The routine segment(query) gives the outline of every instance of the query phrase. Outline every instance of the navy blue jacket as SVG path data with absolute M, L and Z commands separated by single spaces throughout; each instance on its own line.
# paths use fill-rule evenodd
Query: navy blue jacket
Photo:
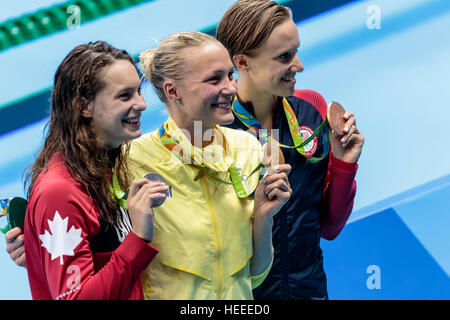
M 282 148 L 285 161 L 291 165 L 292 169 L 289 175 L 289 182 L 293 191 L 291 198 L 277 214 L 274 218 L 273 232 L 274 260 L 272 268 L 267 278 L 254 292 L 255 299 L 300 299 L 327 298 L 327 281 L 323 266 L 323 258 L 319 240 L 321 236 L 330 240 L 335 238 L 343 228 L 351 212 L 356 188 L 354 178 L 357 168 L 356 163 L 347 163 L 334 158 L 331 153 L 324 159 L 317 163 L 310 163 L 294 149 Z M 327 106 L 323 97 L 315 91 L 307 90 L 296 90 L 295 95 L 287 99 L 296 115 L 304 141 L 325 119 Z M 282 98 L 279 98 L 277 107 L 273 116 L 273 129 L 279 129 L 279 142 L 288 145 L 293 145 L 292 139 L 282 104 Z M 308 155 L 318 157 L 322 156 L 324 147 L 321 133 L 304 148 Z M 237 129 L 248 130 L 239 119 L 235 118 L 234 122 L 229 126 Z M 240 102 L 246 109 L 254 115 L 252 104 Z

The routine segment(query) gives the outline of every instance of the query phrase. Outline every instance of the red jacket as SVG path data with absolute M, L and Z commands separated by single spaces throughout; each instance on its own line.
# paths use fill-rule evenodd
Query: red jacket
M 321 213 L 320 217 L 321 233 L 321 237 L 327 240 L 334 240 L 342 230 L 346 223 L 352 211 L 356 189 L 356 184 L 355 177 L 358 166 L 356 162 L 352 163 L 345 162 L 338 159 L 333 156 L 332 151 L 330 154 L 327 172 L 325 178 L 325 186 L 323 192 L 326 204 Z M 310 90 L 295 90 L 294 96 L 311 103 L 321 115 L 322 120 L 326 119 L 327 111 L 327 106 L 323 97 L 317 92 Z
M 28 275 L 33 299 L 143 299 L 142 285 L 140 275 L 159 251 L 131 232 L 131 225 L 126 228 L 103 227 L 106 221 L 101 218 L 98 209 L 82 187 L 69 173 L 61 156 L 54 156 L 50 161 L 48 170 L 41 173 L 35 183 L 28 202 L 24 230 Z M 127 212 L 121 211 L 123 215 L 120 221 L 129 221 Z M 115 242 L 107 239 L 111 235 L 116 236 Z M 101 247 L 106 248 L 111 251 L 99 252 Z

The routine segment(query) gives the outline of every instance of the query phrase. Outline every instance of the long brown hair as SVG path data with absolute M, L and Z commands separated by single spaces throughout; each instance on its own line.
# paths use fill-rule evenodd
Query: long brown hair
M 28 183 L 28 198 L 40 173 L 48 168 L 49 160 L 56 154 L 60 154 L 64 159 L 66 166 L 72 177 L 84 187 L 105 219 L 111 223 L 116 223 L 118 205 L 112 197 L 109 186 L 108 175 L 115 164 L 111 162 L 110 151 L 97 145 L 96 134 L 90 119 L 82 116 L 82 109 L 93 100 L 104 85 L 100 76 L 103 68 L 112 64 L 119 59 L 127 60 L 134 64 L 134 61 L 126 51 L 117 49 L 102 40 L 77 46 L 68 54 L 59 66 L 56 72 L 52 91 L 51 116 L 46 126 L 48 130 L 44 145 L 35 161 L 28 170 L 25 181 L 25 189 Z M 125 159 L 129 148 L 128 144 L 124 144 L 121 151 L 117 150 L 118 155 L 115 161 L 119 183 L 124 190 L 129 184 Z

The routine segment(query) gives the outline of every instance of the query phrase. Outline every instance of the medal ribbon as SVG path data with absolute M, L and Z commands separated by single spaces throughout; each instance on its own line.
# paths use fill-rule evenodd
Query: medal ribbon
M 126 199 L 128 195 L 129 189 L 125 192 L 122 190 L 118 182 L 118 179 L 115 171 L 113 168 L 112 181 L 112 186 L 110 183 L 110 189 L 113 195 L 115 200 L 119 205 L 121 207 L 126 210 L 128 210 L 127 200 Z
M 225 181 L 217 177 L 212 174 L 213 170 L 202 164 L 196 162 L 193 157 L 191 152 L 190 158 L 191 162 L 187 163 L 201 170 L 209 177 L 214 180 L 218 182 L 223 184 L 232 185 L 234 189 L 237 196 L 242 199 L 248 198 L 254 195 L 248 195 L 243 185 L 237 169 L 235 165 L 230 166 L 228 170 L 230 177 L 231 182 Z M 159 129 L 160 138 L 163 145 L 176 156 L 181 160 L 183 160 L 184 153 L 178 141 L 172 137 L 168 134 L 165 128 L 165 123 Z M 251 173 L 249 177 L 258 171 L 263 165 L 261 162 Z
M 299 125 L 297 119 L 293 110 L 286 98 L 284 96 L 282 102 L 284 111 L 289 127 L 294 146 L 285 145 L 272 138 L 251 113 L 244 108 L 236 97 L 235 98 L 232 106 L 232 110 L 236 117 L 248 128 L 258 133 L 260 137 L 264 138 L 266 142 L 273 141 L 283 148 L 294 148 L 311 163 L 317 163 L 326 157 L 330 148 L 330 144 L 329 135 L 330 133 L 327 119 L 325 119 L 317 129 L 313 133 L 313 134 L 304 141 L 300 132 L 299 131 Z M 318 158 L 306 155 L 303 147 L 312 141 L 322 130 L 324 130 L 323 141 L 324 151 L 322 156 Z

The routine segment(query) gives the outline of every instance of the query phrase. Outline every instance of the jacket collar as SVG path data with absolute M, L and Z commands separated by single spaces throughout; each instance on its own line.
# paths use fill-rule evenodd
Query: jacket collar
M 169 135 L 174 139 L 178 141 L 179 146 L 183 151 L 183 162 L 190 164 L 192 163 L 191 158 L 197 164 L 204 166 L 217 172 L 224 172 L 228 171 L 228 168 L 234 164 L 234 152 L 227 142 L 224 133 L 224 129 L 217 125 L 213 127 L 214 133 L 211 144 L 203 148 L 199 148 L 191 144 L 190 140 L 177 125 L 170 116 L 163 126 L 168 135 Z M 202 139 L 204 137 L 198 137 L 198 139 Z

